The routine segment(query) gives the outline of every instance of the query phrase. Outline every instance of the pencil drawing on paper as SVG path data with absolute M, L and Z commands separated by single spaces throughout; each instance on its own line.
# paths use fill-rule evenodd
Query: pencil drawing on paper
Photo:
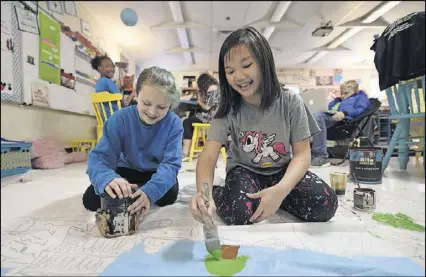
M 268 219 L 270 224 L 256 226 L 255 232 L 250 226 L 230 227 L 218 222 L 221 243 L 229 245 L 239 245 L 240 249 L 238 255 L 241 259 L 233 264 L 225 261 L 229 270 L 224 272 L 213 264 L 206 261 L 207 252 L 204 244 L 202 226 L 192 219 L 187 209 L 187 203 L 178 203 L 172 207 L 154 208 L 151 214 L 142 220 L 139 232 L 129 236 L 108 239 L 101 236 L 95 222 L 94 216 L 83 215 L 70 217 L 26 217 L 2 226 L 1 245 L 1 253 L 2 275 L 30 275 L 34 276 L 47 275 L 142 275 L 166 275 L 171 266 L 177 275 L 239 275 L 273 275 L 277 272 L 269 271 L 258 264 L 269 263 L 269 268 L 281 269 L 281 264 L 291 267 L 299 264 L 299 260 L 290 265 L 284 259 L 290 260 L 294 259 L 307 260 L 306 255 L 319 255 L 314 258 L 331 260 L 328 255 L 345 256 L 370 255 L 385 256 L 393 251 L 384 241 L 355 226 L 361 226 L 360 218 L 343 205 L 336 215 L 338 222 L 330 225 L 313 225 L 302 223 L 282 213 Z M 343 222 L 352 224 L 349 228 Z M 310 265 L 304 266 L 308 268 L 314 268 Z M 176 216 L 169 218 L 172 213 Z

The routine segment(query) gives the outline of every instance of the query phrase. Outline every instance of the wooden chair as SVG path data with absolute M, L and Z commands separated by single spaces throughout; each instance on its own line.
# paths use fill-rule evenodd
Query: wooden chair
M 398 159 L 400 169 L 406 169 L 409 159 L 409 145 L 423 145 L 423 156 L 425 156 L 424 149 L 424 131 L 422 136 L 415 137 L 413 136 L 409 137 L 410 125 L 410 120 L 414 118 L 425 118 L 425 112 L 424 102 L 425 96 L 425 76 L 421 77 L 407 81 L 402 81 L 397 85 L 386 89 L 387 98 L 389 103 L 391 114 L 389 118 L 391 120 L 395 119 L 398 120 L 395 130 L 389 143 L 388 148 L 383 160 L 383 170 L 385 170 L 391 158 L 394 149 L 398 144 Z M 420 81 L 421 85 L 418 84 Z
M 71 143 L 71 147 L 73 152 L 88 152 L 92 150 L 95 146 L 98 141 L 93 139 L 88 139 L 90 140 L 73 140 Z
M 193 123 L 192 125 L 194 128 L 189 156 L 189 162 L 193 161 L 194 154 L 202 152 L 207 140 L 207 134 L 210 127 L 210 124 L 200 123 Z M 220 151 L 224 162 L 226 163 L 227 157 L 226 149 L 223 146 Z M 199 146 L 200 142 L 202 142 L 204 146 Z
M 98 143 L 101 137 L 104 123 L 114 112 L 112 104 L 116 102 L 118 109 L 121 109 L 121 103 L 122 95 L 117 93 L 118 94 L 112 94 L 108 92 L 99 92 L 91 94 L 91 101 L 94 108 L 96 118 L 97 122 L 97 139 Z M 109 113 L 106 112 L 105 106 L 109 106 Z

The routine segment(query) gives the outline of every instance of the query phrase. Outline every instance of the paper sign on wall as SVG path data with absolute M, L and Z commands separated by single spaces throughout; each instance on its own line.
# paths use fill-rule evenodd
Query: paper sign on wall
M 39 35 L 39 29 L 37 19 L 37 15 L 34 13 L 24 9 L 17 6 L 15 6 L 15 10 L 18 21 L 18 26 L 19 30 Z
M 46 84 L 37 83 L 33 83 L 31 88 L 32 92 L 32 101 L 33 105 L 45 107 L 49 107 L 49 90 Z
M 53 83 L 60 85 L 60 24 L 54 20 L 44 13 L 40 12 L 40 18 L 39 16 L 40 24 L 40 67 L 39 73 L 40 79 Z

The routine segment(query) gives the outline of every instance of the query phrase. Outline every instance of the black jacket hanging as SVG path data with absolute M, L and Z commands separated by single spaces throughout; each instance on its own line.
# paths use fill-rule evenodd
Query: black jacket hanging
M 401 18 L 389 25 L 384 31 L 379 38 L 375 39 L 373 46 L 369 49 L 375 51 L 374 63 L 379 74 L 379 84 L 381 91 L 396 84 L 402 80 L 408 80 L 425 74 L 425 12 L 415 12 Z

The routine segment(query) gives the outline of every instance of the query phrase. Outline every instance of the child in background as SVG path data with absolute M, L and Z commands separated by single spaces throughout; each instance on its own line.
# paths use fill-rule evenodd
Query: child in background
M 126 83 L 119 89 L 112 79 L 114 75 L 115 71 L 115 66 L 111 59 L 107 56 L 97 56 L 91 60 L 91 64 L 92 68 L 100 73 L 100 77 L 96 83 L 95 92 L 104 92 L 106 91 L 113 94 L 120 93 L 130 84 Z M 129 96 L 125 97 L 121 100 L 121 106 L 124 107 L 129 106 L 132 100 L 136 94 L 134 90 Z M 118 109 L 117 103 L 112 103 L 112 107 L 115 113 Z M 109 105 L 105 103 L 105 110 L 109 118 Z
M 321 129 L 320 132 L 313 136 L 312 143 L 312 158 L 311 167 L 326 167 L 331 165 L 328 159 L 327 144 L 327 129 L 346 119 L 346 120 L 350 120 L 359 116 L 366 111 L 367 111 L 370 106 L 370 102 L 366 93 L 359 89 L 358 83 L 354 80 L 348 80 L 341 84 L 340 88 L 341 98 L 337 98 L 330 102 L 328 107 L 330 112 L 320 112 L 314 115 Z
M 183 137 L 183 161 L 187 161 L 191 145 L 193 130 L 194 129 L 192 125 L 194 123 L 210 123 L 218 107 L 219 101 L 219 96 L 218 83 L 216 79 L 209 74 L 205 73 L 199 76 L 197 80 L 197 85 L 199 89 L 198 94 L 197 101 L 200 108 L 194 115 L 192 115 L 183 121 L 184 134 Z
M 177 174 L 181 167 L 182 143 L 183 128 L 180 118 L 169 110 L 178 105 L 180 94 L 176 87 L 174 78 L 170 72 L 158 67 L 152 67 L 142 71 L 137 81 L 136 89 L 137 97 L 137 104 L 120 110 L 114 113 L 105 123 L 101 140 L 89 154 L 87 173 L 92 184 L 87 189 L 83 196 L 83 204 L 86 209 L 94 211 L 101 207 L 101 196 L 106 193 L 113 198 L 133 197 L 138 199 L 128 208 L 131 214 L 144 210 L 144 214 L 148 213 L 151 205 L 155 203 L 160 206 L 173 204 L 177 198 L 179 187 L 177 179 Z M 132 194 L 132 189 L 139 188 L 136 192 Z
M 206 145 L 198 160 L 196 171 L 197 193 L 192 199 L 190 209 L 194 218 L 201 222 L 217 208 L 217 214 L 227 225 L 239 225 L 260 222 L 275 214 L 280 207 L 304 221 L 318 222 L 330 220 L 334 215 L 338 205 L 337 197 L 334 191 L 320 178 L 307 170 L 311 162 L 309 138 L 318 132 L 319 128 L 300 96 L 294 92 L 282 88 L 278 80 L 271 49 L 266 39 L 255 28 L 249 27 L 231 33 L 221 47 L 219 61 L 220 106 L 212 123 Z M 229 133 L 232 139 L 227 162 L 225 187 L 212 186 L 215 167 L 221 147 L 225 142 Z M 201 196 L 202 189 L 205 182 L 210 186 L 212 198 L 208 210 Z

